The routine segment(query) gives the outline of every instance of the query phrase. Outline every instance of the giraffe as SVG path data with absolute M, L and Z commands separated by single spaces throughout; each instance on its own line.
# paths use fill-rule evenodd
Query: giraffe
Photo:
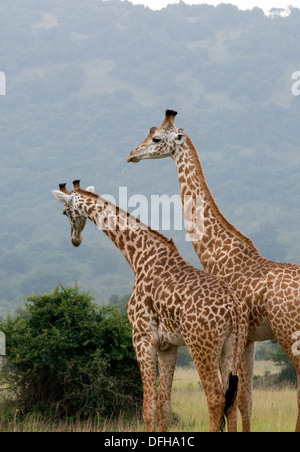
M 155 431 L 157 422 L 160 431 L 167 431 L 171 410 L 171 390 L 177 355 L 178 346 L 186 345 L 197 368 L 206 395 L 209 413 L 210 431 L 222 430 L 227 416 L 228 431 L 236 431 L 237 425 L 235 405 L 235 399 L 238 383 L 237 370 L 247 342 L 249 313 L 246 303 L 239 303 L 232 292 L 221 279 L 213 275 L 209 275 L 187 263 L 179 254 L 173 241 L 152 229 L 130 214 L 104 199 L 93 192 L 93 186 L 85 190 L 80 188 L 79 181 L 73 181 L 74 189 L 70 193 L 66 188 L 66 184 L 60 184 L 60 190 L 53 190 L 53 194 L 57 200 L 64 203 L 63 213 L 68 216 L 71 226 L 71 240 L 74 246 L 79 246 L 82 239 L 81 233 L 88 219 L 107 235 L 123 254 L 131 267 L 135 275 L 133 291 L 127 306 L 127 311 L 133 334 L 133 344 L 142 376 L 143 390 L 143 415 L 146 431 Z M 157 400 L 156 387 L 156 355 L 159 363 L 159 394 Z M 222 387 L 218 373 L 220 367 L 223 385 Z
M 146 139 L 128 155 L 127 162 L 137 162 L 144 159 L 156 159 L 170 156 L 176 165 L 184 214 L 192 243 L 205 271 L 219 276 L 233 289 L 239 300 L 245 300 L 250 310 L 248 343 L 241 364 L 238 403 L 242 418 L 243 431 L 251 431 L 253 364 L 254 360 L 255 342 L 267 340 L 278 341 L 296 368 L 298 381 L 298 415 L 296 431 L 300 431 L 300 352 L 298 348 L 300 333 L 300 265 L 274 262 L 262 256 L 252 241 L 238 230 L 223 216 L 208 187 L 197 151 L 190 137 L 182 129 L 175 126 L 174 121 L 177 111 L 167 110 L 161 127 L 152 127 Z M 197 211 L 202 210 L 203 224 L 197 224 Z M 192 197 L 192 205 L 187 203 Z

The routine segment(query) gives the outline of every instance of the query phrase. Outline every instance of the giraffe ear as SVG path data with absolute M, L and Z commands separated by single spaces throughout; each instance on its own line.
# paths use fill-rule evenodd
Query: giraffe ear
M 94 193 L 95 191 L 94 186 L 90 186 L 86 188 L 86 192 L 87 191 Z
M 175 138 L 175 143 L 179 145 L 181 145 L 185 142 L 186 136 L 186 135 L 182 133 L 178 133 L 176 137 Z
M 70 195 L 64 193 L 59 190 L 52 190 L 52 193 L 55 198 L 59 201 L 66 204 L 72 204 L 73 196 L 72 194 Z

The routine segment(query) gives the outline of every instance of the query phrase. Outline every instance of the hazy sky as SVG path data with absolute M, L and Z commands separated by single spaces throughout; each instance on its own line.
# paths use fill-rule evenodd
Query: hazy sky
M 185 3 L 190 4 L 197 4 L 204 3 L 216 6 L 221 3 L 227 3 L 232 4 L 237 6 L 241 9 L 251 9 L 254 7 L 258 7 L 262 9 L 267 12 L 273 7 L 286 9 L 290 5 L 297 7 L 299 7 L 299 0 L 230 0 L 232 1 L 224 0 L 223 1 L 217 0 L 184 0 Z M 159 9 L 166 6 L 171 3 L 178 3 L 180 0 L 128 0 L 134 4 L 143 4 L 150 7 L 152 9 Z

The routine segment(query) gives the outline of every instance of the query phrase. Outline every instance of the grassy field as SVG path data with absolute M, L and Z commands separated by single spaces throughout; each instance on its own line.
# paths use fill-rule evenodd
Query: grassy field
M 295 430 L 297 415 L 297 410 L 296 389 L 285 388 L 280 390 L 263 389 L 254 390 L 252 422 L 252 432 L 291 432 Z M 173 410 L 177 415 L 179 420 L 177 424 L 171 426 L 171 430 L 176 431 L 208 431 L 208 414 L 205 396 L 202 390 L 199 390 L 199 385 L 196 371 L 193 369 L 178 368 L 176 373 L 173 390 Z M 255 373 L 263 375 L 267 372 L 272 372 L 275 370 L 271 363 L 264 364 L 259 362 Z M 239 431 L 241 431 L 241 421 L 239 416 Z
M 198 374 L 194 368 L 183 368 L 177 367 L 175 375 L 172 396 L 172 402 L 173 414 L 169 432 L 208 432 L 208 414 L 205 396 L 199 382 Z M 284 388 L 279 390 L 254 389 L 254 397 L 252 423 L 252 432 L 291 432 L 295 430 L 297 412 L 296 389 Z M 135 420 L 131 422 L 127 422 L 122 418 L 117 421 L 95 422 L 90 421 L 84 422 L 69 422 L 61 421 L 60 423 L 46 422 L 42 419 L 32 417 L 19 420 L 17 412 L 12 421 L 8 423 L 2 422 L 0 412 L 0 431 L 51 432 L 90 432 L 94 431 L 103 432 L 141 432 L 145 430 L 141 420 Z M 269 362 L 257 362 L 255 369 L 255 375 L 262 375 L 279 371 Z M 239 431 L 241 431 L 241 423 L 239 418 Z

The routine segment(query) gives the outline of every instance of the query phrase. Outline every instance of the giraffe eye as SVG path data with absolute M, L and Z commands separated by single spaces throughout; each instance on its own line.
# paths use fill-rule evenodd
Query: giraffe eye
M 63 215 L 67 215 L 66 211 L 63 211 L 62 213 Z
M 154 143 L 158 143 L 161 142 L 161 138 L 155 137 L 154 136 L 153 141 Z

